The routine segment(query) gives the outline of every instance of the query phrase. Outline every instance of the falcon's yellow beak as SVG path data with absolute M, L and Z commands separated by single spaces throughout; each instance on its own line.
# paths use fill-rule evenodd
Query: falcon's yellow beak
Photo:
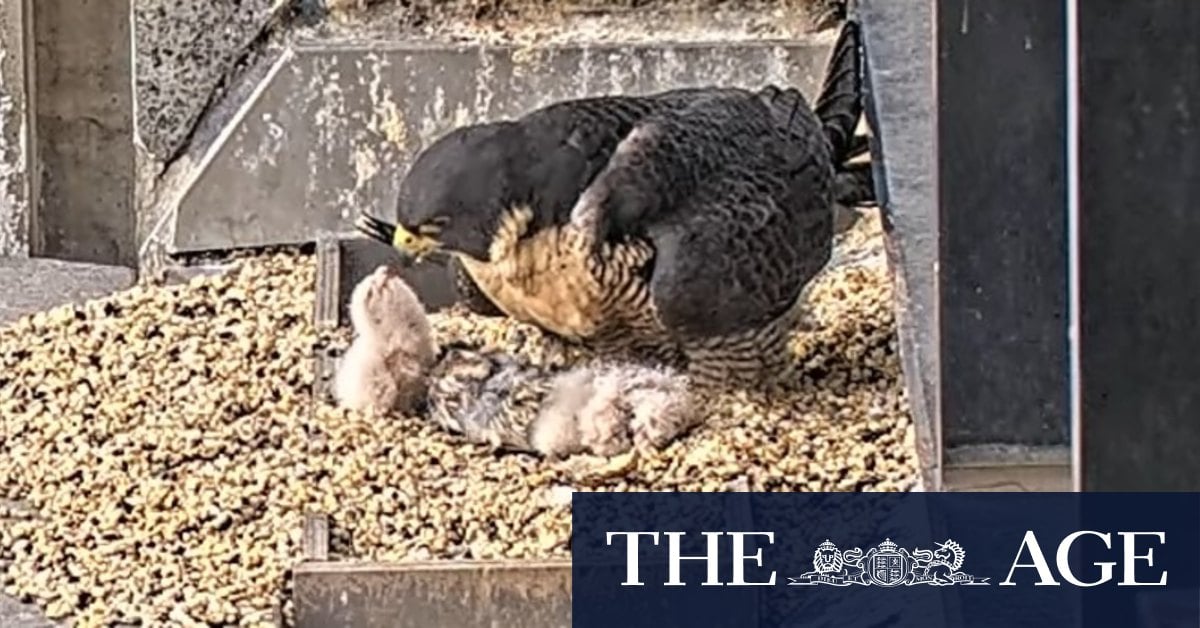
M 418 260 L 437 250 L 441 244 L 436 239 L 430 236 L 410 232 L 402 226 L 397 225 L 392 240 L 392 245 L 398 250 L 413 256 Z
M 429 254 L 440 248 L 440 244 L 434 236 L 436 229 L 431 227 L 429 234 L 411 232 L 400 225 L 393 225 L 368 215 L 362 215 L 356 222 L 357 230 L 371 239 L 390 245 L 406 256 L 419 260 Z

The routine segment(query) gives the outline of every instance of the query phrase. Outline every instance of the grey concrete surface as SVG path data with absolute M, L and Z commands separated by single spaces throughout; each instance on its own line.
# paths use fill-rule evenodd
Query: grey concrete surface
M 10 597 L 0 594 L 0 626 L 7 628 L 58 628 L 58 624 L 46 618 L 36 606 L 23 604 Z
M 28 92 L 25 77 L 25 61 L 28 50 L 24 34 L 25 1 L 7 1 L 0 4 L 0 256 L 27 255 L 29 246 L 28 235 L 29 208 L 31 195 L 27 149 L 24 135 L 28 126 Z
M 134 271 L 124 267 L 105 266 L 37 258 L 0 258 L 0 325 L 24 315 L 68 303 L 76 303 L 99 297 L 131 286 L 134 280 Z
M 273 0 L 244 0 L 237 2 L 202 0 L 133 0 L 132 6 L 136 41 L 136 92 L 138 103 L 137 124 L 140 139 L 152 157 L 166 162 L 182 149 L 198 120 L 226 78 L 238 68 L 271 21 Z
M 33 67 L 34 110 L 37 186 L 35 233 L 31 243 L 31 254 L 85 262 L 136 265 L 137 256 L 133 174 L 134 166 L 129 9 L 129 0 L 39 0 L 33 2 L 32 29 L 36 50 Z

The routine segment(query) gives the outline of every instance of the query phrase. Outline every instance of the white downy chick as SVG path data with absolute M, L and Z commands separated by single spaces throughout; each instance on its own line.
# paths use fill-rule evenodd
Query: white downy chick
M 431 327 L 422 302 L 394 268 L 385 265 L 378 268 L 356 286 L 351 296 L 350 315 L 355 337 L 343 358 L 335 378 L 334 395 L 341 406 L 371 413 L 405 412 L 413 410 L 424 397 L 427 385 L 426 378 L 436 359 L 438 352 Z
M 672 369 L 650 367 L 631 364 L 609 364 L 578 367 L 557 377 L 534 424 L 529 427 L 530 447 L 548 457 L 563 457 L 578 453 L 612 456 L 636 449 L 661 449 L 699 423 L 703 417 L 693 405 L 687 378 Z

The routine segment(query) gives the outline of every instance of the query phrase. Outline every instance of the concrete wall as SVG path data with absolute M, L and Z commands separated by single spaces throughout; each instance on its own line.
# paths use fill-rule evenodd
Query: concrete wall
M 34 77 L 38 174 L 38 207 L 33 252 L 43 256 L 87 262 L 132 265 L 137 261 L 133 177 L 134 163 L 130 49 L 129 0 L 35 0 L 32 18 L 36 52 Z
M 513 115 L 549 100 L 605 91 L 647 91 L 657 76 L 629 71 L 651 42 L 736 46 L 759 40 L 807 40 L 814 9 L 830 3 L 822 0 L 748 0 L 733 8 L 713 10 L 707 0 L 642 2 L 637 10 L 612 10 L 629 2 L 575 0 L 548 7 L 543 2 L 354 0 L 275 2 L 252 0 L 233 5 L 196 0 L 169 4 L 161 0 L 135 0 L 139 167 L 139 235 L 143 271 L 156 272 L 176 253 L 309 240 L 319 229 L 339 230 L 356 210 L 384 205 L 393 188 L 385 183 L 424 142 L 454 126 L 497 115 Z M 717 61 L 677 63 L 660 78 L 665 85 L 705 81 L 704 66 L 721 70 L 709 79 L 755 81 L 767 77 L 761 57 L 755 69 L 731 74 Z M 597 77 L 589 78 L 536 50 L 591 48 L 611 50 L 592 57 Z M 801 79 L 806 88 L 825 59 L 790 65 L 796 52 L 777 48 L 776 80 Z M 407 137 L 397 141 L 382 129 L 389 115 L 402 118 L 389 124 Z M 469 96 L 466 111 L 449 96 L 461 91 Z M 364 184 L 363 167 L 381 176 Z M 434 47 L 458 61 L 441 63 Z M 601 74 L 626 77 L 598 83 Z M 521 96 L 522 85 L 538 92 Z
M 136 264 L 136 236 L 134 232 L 131 68 L 128 0 L 4 0 L 0 7 L 0 256 L 46 256 L 78 261 L 132 265 Z
M 329 49 L 427 41 L 518 46 L 660 41 L 715 42 L 802 37 L 817 15 L 829 19 L 840 16 L 841 0 L 749 0 L 715 5 L 707 0 L 572 0 L 552 4 L 531 0 L 88 0 L 0 0 L 0 256 L 35 254 L 82 261 L 136 265 L 139 259 L 162 259 L 161 242 L 172 241 L 170 218 L 192 181 L 202 171 L 206 155 L 286 48 L 298 40 Z

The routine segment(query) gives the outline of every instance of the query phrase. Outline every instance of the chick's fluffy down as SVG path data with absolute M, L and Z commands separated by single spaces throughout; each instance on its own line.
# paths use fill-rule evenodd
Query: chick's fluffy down
M 384 265 L 357 285 L 351 297 L 350 318 L 356 335 L 336 374 L 335 395 L 342 406 L 379 414 L 416 411 L 426 400 L 431 421 L 474 442 L 499 444 L 551 457 L 565 457 L 579 452 L 611 457 L 634 449 L 661 448 L 698 423 L 699 415 L 692 403 L 687 378 L 672 370 L 625 363 L 587 364 L 561 373 L 517 364 L 512 357 L 463 348 L 440 352 L 433 338 L 432 326 L 418 297 L 396 271 Z
M 529 437 L 531 446 L 542 455 L 560 457 L 583 452 L 610 457 L 634 449 L 661 448 L 699 423 L 700 414 L 693 405 L 687 379 L 673 370 L 628 364 L 583 365 L 557 376 L 538 416 L 530 427 Z
M 335 378 L 334 393 L 339 404 L 348 408 L 380 414 L 392 411 L 407 412 L 412 410 L 423 400 L 427 385 L 426 378 L 436 359 L 438 351 L 430 324 L 421 301 L 395 270 L 387 266 L 381 266 L 357 285 L 351 296 L 350 315 L 355 337 L 343 358 Z

